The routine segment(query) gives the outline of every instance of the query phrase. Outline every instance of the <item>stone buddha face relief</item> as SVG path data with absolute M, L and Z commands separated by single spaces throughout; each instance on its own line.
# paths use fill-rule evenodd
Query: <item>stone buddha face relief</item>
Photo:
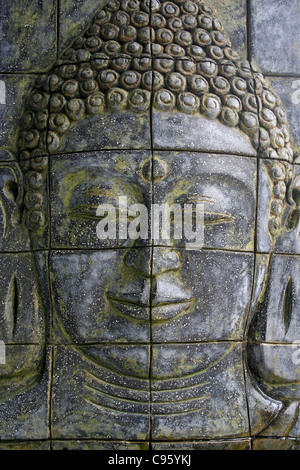
M 152 440 L 245 437 L 250 426 L 259 433 L 273 420 L 280 429 L 280 419 L 295 419 L 299 393 L 299 370 L 295 364 L 286 371 L 276 370 L 277 350 L 266 343 L 290 343 L 297 339 L 295 284 L 292 278 L 293 261 L 288 266 L 292 273 L 283 279 L 282 295 L 273 291 L 285 258 L 275 253 L 299 252 L 298 175 L 293 173 L 293 155 L 286 115 L 278 96 L 267 84 L 262 75 L 252 71 L 248 62 L 240 60 L 213 9 L 202 1 L 127 1 L 107 1 L 93 19 L 86 33 L 74 40 L 49 73 L 38 78 L 21 121 L 19 162 L 8 162 L 1 170 L 3 193 L 3 247 L 8 233 L 21 234 L 28 250 L 30 238 L 39 277 L 42 262 L 37 253 L 47 250 L 52 310 L 51 344 L 55 345 L 53 419 L 56 436 L 67 438 L 72 425 L 78 438 L 87 432 L 90 437 L 137 440 L 149 439 L 149 414 L 152 422 Z M 186 249 L 189 239 L 184 232 L 181 238 L 174 237 L 175 213 L 170 220 L 171 238 L 152 237 L 150 228 L 144 233 L 138 221 L 140 204 L 150 216 L 153 205 L 179 206 L 183 216 L 185 204 L 192 208 L 192 227 L 195 231 L 195 207 L 198 202 L 204 206 L 204 244 L 202 249 Z M 96 229 L 105 216 L 97 211 L 102 204 L 114 207 L 117 235 L 112 239 L 100 239 Z M 128 230 L 133 227 L 137 237 L 119 236 L 121 220 L 120 198 L 126 198 Z M 42 342 L 46 335 L 40 319 L 32 325 L 39 332 L 34 341 Z M 72 416 L 66 425 L 65 404 L 69 398 Z M 86 412 L 88 425 L 80 422 L 79 413 Z M 262 410 L 266 413 L 264 422 L 259 421 Z M 275 304 L 280 313 L 272 315 Z

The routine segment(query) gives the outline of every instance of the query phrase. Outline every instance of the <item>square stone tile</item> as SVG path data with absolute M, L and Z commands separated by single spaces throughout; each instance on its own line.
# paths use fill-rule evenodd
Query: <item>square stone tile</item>
M 262 72 L 275 73 L 300 73 L 299 62 L 299 51 L 300 29 L 299 24 L 300 6 L 298 0 L 280 0 L 275 2 L 272 0 L 253 0 L 250 7 L 251 17 L 251 44 L 253 64 L 254 67 L 258 67 Z
M 278 401 L 292 400 L 299 405 L 300 391 L 299 383 L 300 371 L 299 360 L 300 352 L 299 343 L 293 344 L 283 344 L 251 343 L 248 347 L 249 366 L 257 381 L 261 390 L 268 396 Z M 291 417 L 289 425 L 293 425 L 292 421 L 293 415 Z
M 103 152 L 72 154 L 52 158 L 51 169 L 51 200 L 52 222 L 52 248 L 97 248 L 128 247 L 134 243 L 144 245 L 149 243 L 148 217 L 151 201 L 151 169 L 150 152 L 126 151 Z M 141 222 L 139 231 L 137 220 L 139 210 L 145 217 L 145 224 Z M 128 208 L 127 226 L 130 237 L 126 234 L 126 221 L 117 222 L 126 215 L 126 203 Z M 110 214 L 103 208 L 96 214 L 100 205 L 109 205 Z M 124 231 L 120 228 L 124 225 Z
M 153 345 L 152 376 L 151 384 L 152 392 L 152 437 L 153 441 L 168 440 L 191 440 L 205 438 L 213 439 L 218 438 L 247 437 L 249 431 L 248 427 L 247 408 L 243 372 L 241 343 L 213 343 L 170 345 Z
M 70 251 L 52 251 L 50 267 L 54 307 L 54 322 L 53 341 L 57 343 L 71 343 L 84 344 L 102 342 L 148 342 L 150 337 L 150 268 L 151 252 L 149 248 L 141 248 L 136 250 Z
M 44 3 L 37 0 L 26 0 L 21 3 L 17 0 L 13 0 L 9 2 L 1 2 L 1 14 L 0 18 L 1 24 L 0 32 L 1 50 L 1 72 L 11 71 L 16 72 L 44 72 L 52 63 L 56 57 L 56 0 L 50 0 Z
M 250 439 L 233 439 L 231 440 L 212 440 L 177 442 L 154 442 L 152 445 L 152 450 L 166 451 L 179 450 L 177 451 L 201 450 L 199 451 L 206 450 L 250 450 Z
M 172 267 L 157 275 L 153 284 L 152 301 L 152 337 L 155 342 L 180 342 L 230 340 L 242 339 L 245 323 L 250 301 L 253 272 L 253 255 L 249 253 L 239 253 L 205 250 L 200 251 L 172 250 L 169 254 L 167 249 L 154 248 L 154 265 L 161 259 L 161 264 L 171 257 L 175 258 L 176 251 L 177 267 Z
M 126 110 L 122 111 L 107 112 L 91 117 L 86 117 L 82 120 L 73 124 L 63 137 L 56 153 L 68 153 L 82 151 L 89 151 L 109 149 L 117 149 L 131 150 L 150 149 L 151 145 L 150 122 L 150 112 L 139 114 Z
M 299 217 L 298 210 L 296 205 L 292 206 L 286 202 L 288 197 L 288 186 L 287 175 L 293 170 L 295 179 L 299 174 L 300 168 L 297 164 L 293 167 L 285 162 L 271 160 L 265 159 L 261 159 L 259 163 L 258 205 L 257 234 L 257 248 L 258 252 L 270 252 L 273 247 L 275 252 L 296 254 L 300 252 L 299 237 Z M 276 232 L 272 231 L 275 225 Z
M 0 120 L 1 124 L 0 135 L 0 147 L 11 150 L 15 153 L 17 153 L 17 143 L 19 122 L 22 114 L 26 98 L 28 95 L 30 90 L 34 83 L 34 77 L 31 75 L 10 75 L 0 74 Z
M 265 266 L 267 270 L 264 274 L 258 269 L 259 259 L 256 263 L 256 272 L 255 279 L 263 281 L 258 285 L 253 304 L 254 315 L 250 321 L 249 338 L 251 341 L 260 342 L 292 343 L 300 338 L 299 290 L 300 290 L 300 256 L 273 255 L 270 260 Z
M 160 111 L 154 107 L 152 115 L 153 139 L 153 143 L 154 149 L 167 149 L 180 150 L 182 149 L 190 151 L 196 150 L 205 152 L 224 153 L 251 156 L 256 156 L 256 151 L 247 135 L 237 128 L 230 128 L 215 120 L 211 120 L 200 114 L 187 114 L 177 111 L 176 112 Z
M 279 438 L 258 438 L 253 440 L 252 447 L 253 450 L 273 451 L 276 450 L 299 450 L 300 446 L 300 442 L 299 439 Z
M 267 78 L 274 90 L 277 91 L 282 101 L 284 107 L 286 111 L 288 119 L 288 123 L 290 128 L 293 146 L 295 152 L 295 156 L 299 155 L 300 149 L 300 140 L 298 131 L 298 127 L 300 118 L 300 79 L 296 77 L 278 77 L 272 76 Z
M 148 346 L 142 345 L 121 346 L 111 345 L 106 347 L 100 346 L 81 348 L 57 347 L 55 352 L 52 410 L 52 426 L 54 439 L 66 438 L 71 439 L 104 439 L 114 441 L 118 440 L 147 441 L 149 437 L 149 372 L 147 377 L 146 372 L 149 367 L 149 351 Z
M 162 152 L 156 151 L 154 155 L 153 171 L 154 185 L 154 204 L 167 204 L 170 210 L 175 203 L 176 214 L 172 215 L 173 219 L 169 240 L 162 235 L 162 230 L 158 233 L 159 237 L 155 242 L 160 244 L 164 243 L 175 246 L 184 246 L 190 250 L 199 249 L 201 238 L 203 238 L 203 226 L 202 219 L 197 222 L 196 204 L 204 205 L 204 246 L 212 248 L 252 251 L 254 246 L 256 191 L 256 160 L 251 158 L 230 156 L 231 155 L 213 155 L 183 151 L 179 152 Z M 187 211 L 192 210 L 190 217 L 194 224 L 189 223 Z M 178 223 L 178 234 L 174 232 Z M 183 209 L 187 205 L 186 213 Z M 189 234 L 190 228 L 194 232 Z M 186 218 L 188 223 L 183 223 Z
M 149 450 L 149 444 L 146 442 L 112 441 L 79 440 L 67 440 L 59 441 L 52 441 L 52 450 L 76 450 L 109 451 L 134 451 Z
M 50 441 L 24 441 L 16 442 L 18 441 L 5 442 L 1 442 L 0 440 L 0 450 L 17 451 L 17 450 L 24 451 L 28 450 L 29 451 L 46 450 L 50 450 Z
M 0 307 L 1 312 L 0 327 L 1 332 L 0 339 L 6 344 L 20 344 L 24 343 L 29 344 L 38 344 L 43 345 L 48 334 L 49 314 L 49 306 L 47 274 L 47 254 L 40 252 L 35 254 L 31 253 L 5 254 L 0 254 L 0 259 L 1 285 L 0 290 L 1 294 Z
M 0 394 L 1 398 L 0 407 L 0 426 L 1 440 L 42 440 L 49 439 L 49 403 L 50 379 L 49 360 L 50 352 L 49 348 L 43 348 L 38 345 L 6 345 L 6 364 L 0 364 Z
M 58 50 L 61 54 L 63 50 L 70 45 L 73 40 L 87 29 L 94 13 L 98 11 L 106 2 L 105 0 L 101 0 L 96 3 L 92 0 L 86 0 L 83 2 L 80 0 L 61 0 L 59 3 L 59 14 L 60 22 L 59 35 Z
M 247 6 L 245 0 L 209 0 L 207 3 L 215 8 L 217 16 L 221 22 L 231 41 L 233 49 L 237 51 L 242 59 L 247 59 Z

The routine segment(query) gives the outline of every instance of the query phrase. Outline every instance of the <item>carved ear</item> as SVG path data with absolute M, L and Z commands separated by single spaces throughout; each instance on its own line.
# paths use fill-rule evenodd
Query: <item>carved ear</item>
M 21 249 L 18 242 L 18 246 L 14 246 L 15 239 L 21 241 L 14 232 L 22 230 L 25 233 L 25 228 L 21 226 L 22 220 L 23 198 L 23 175 L 18 163 L 15 161 L 8 161 L 4 162 L 0 162 L 0 249 L 8 250 Z
M 298 227 L 300 219 L 300 176 L 298 173 L 292 180 L 289 185 L 287 195 L 288 202 L 291 206 L 291 210 L 289 215 L 286 221 L 286 227 L 288 231 L 292 231 Z

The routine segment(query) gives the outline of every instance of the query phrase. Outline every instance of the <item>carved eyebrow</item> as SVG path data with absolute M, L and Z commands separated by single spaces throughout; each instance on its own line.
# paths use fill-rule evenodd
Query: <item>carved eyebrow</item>
M 194 196 L 190 196 L 187 201 L 187 203 L 192 202 L 214 205 L 216 201 L 215 198 L 214 198 L 207 196 L 198 195 Z
M 115 197 L 114 191 L 111 189 L 106 188 L 92 187 L 94 188 L 87 189 L 82 195 L 82 197 L 89 196 L 98 196 L 102 195 L 111 196 Z

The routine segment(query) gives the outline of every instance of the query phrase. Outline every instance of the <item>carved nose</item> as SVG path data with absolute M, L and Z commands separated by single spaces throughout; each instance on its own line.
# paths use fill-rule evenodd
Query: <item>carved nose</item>
M 124 259 L 124 264 L 128 267 L 133 268 L 146 276 L 156 276 L 165 272 L 170 271 L 177 271 L 180 267 L 180 258 L 178 252 L 174 250 L 167 248 L 162 248 L 158 247 L 153 249 L 153 254 L 150 248 L 144 249 L 131 249 L 125 254 Z
M 159 248 L 154 248 L 152 264 L 152 275 L 154 276 L 158 275 L 167 271 L 177 271 L 180 267 L 180 257 L 177 251 L 171 249 Z

